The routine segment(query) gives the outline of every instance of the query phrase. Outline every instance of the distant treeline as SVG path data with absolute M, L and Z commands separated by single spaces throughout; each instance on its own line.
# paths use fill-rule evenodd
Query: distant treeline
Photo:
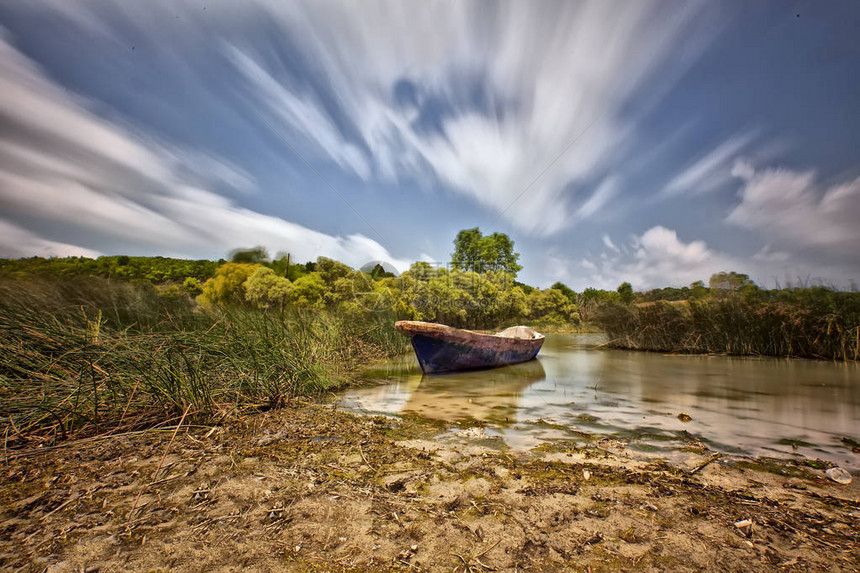
M 754 284 L 747 275 L 731 272 L 712 275 L 708 288 L 702 282 L 694 283 L 688 290 L 672 289 L 672 295 L 680 290 L 684 297 L 667 300 L 658 298 L 666 288 L 637 295 L 638 304 L 610 302 L 601 305 L 593 318 L 609 337 L 611 346 L 646 350 L 800 357 L 857 361 L 860 357 L 860 293 L 840 291 L 822 286 L 773 289 L 763 289 Z
M 0 272 L 9 275 L 55 277 L 97 277 L 144 281 L 156 284 L 175 282 L 183 282 L 188 276 L 203 281 L 213 276 L 217 267 L 226 261 L 194 260 L 161 257 L 121 256 L 103 256 L 96 259 L 82 257 L 48 258 L 35 257 L 18 259 L 0 259 Z

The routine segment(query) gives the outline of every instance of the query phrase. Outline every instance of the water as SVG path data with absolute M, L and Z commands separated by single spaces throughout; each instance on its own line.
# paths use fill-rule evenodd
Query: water
M 819 361 L 715 356 L 662 355 L 655 353 L 592 349 L 601 339 L 599 335 L 549 335 L 537 360 L 497 369 L 423 377 L 413 356 L 406 356 L 364 372 L 365 378 L 380 383 L 348 391 L 340 395 L 340 405 L 347 410 L 391 415 L 410 414 L 449 422 L 484 421 L 485 432 L 515 449 L 528 448 L 545 441 L 564 440 L 586 444 L 585 434 L 622 441 L 635 452 L 669 458 L 699 440 L 713 450 L 746 455 L 782 457 L 801 456 L 826 459 L 850 469 L 860 469 L 860 454 L 853 453 L 842 437 L 860 441 L 860 365 Z M 687 413 L 692 419 L 686 423 L 677 416 Z

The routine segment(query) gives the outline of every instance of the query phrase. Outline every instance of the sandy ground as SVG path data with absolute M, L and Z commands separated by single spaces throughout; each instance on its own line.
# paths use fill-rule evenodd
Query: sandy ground
M 459 430 L 420 420 L 358 417 L 322 405 L 302 404 L 246 418 L 226 428 L 183 428 L 178 432 L 152 432 L 72 444 L 24 456 L 6 453 L 0 476 L 0 569 L 15 571 L 237 571 L 242 570 L 347 571 L 520 571 L 775 570 L 856 571 L 860 564 L 860 479 L 843 486 L 825 479 L 823 470 L 800 463 L 718 458 L 693 474 L 691 470 L 712 458 L 709 451 L 692 452 L 684 468 L 634 459 L 610 442 L 588 441 L 555 445 L 515 454 L 485 438 L 480 428 L 460 428 L 461 438 L 440 440 L 439 434 Z M 749 528 L 734 525 L 747 518 L 753 522 Z

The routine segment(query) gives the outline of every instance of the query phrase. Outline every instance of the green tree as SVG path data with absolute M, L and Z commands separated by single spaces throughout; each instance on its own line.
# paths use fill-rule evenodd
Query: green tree
M 381 280 L 379 279 L 394 277 L 394 273 L 386 271 L 382 265 L 382 264 L 377 263 L 371 270 L 369 274 L 375 280 Z
M 514 251 L 514 242 L 506 234 L 497 232 L 484 237 L 478 227 L 471 229 L 460 230 L 454 241 L 454 251 L 451 256 L 453 269 L 477 272 L 498 271 L 503 271 L 515 277 L 522 268 L 517 262 L 520 255 Z
M 267 250 L 262 245 L 248 249 L 237 249 L 231 252 L 230 256 L 231 262 L 237 263 L 260 264 L 269 260 L 269 256 Z
M 202 287 L 200 280 L 194 277 L 187 277 L 183 283 L 183 289 L 190 294 L 198 294 L 202 291 L 201 287 Z
M 551 288 L 542 290 L 536 288 L 526 297 L 527 313 L 528 319 L 561 324 L 570 321 L 573 313 L 575 312 L 576 308 L 564 295 L 560 290 Z
M 451 260 L 453 268 L 460 270 L 470 270 L 475 271 L 479 268 L 481 253 L 481 247 L 480 243 L 483 238 L 481 231 L 477 228 L 461 230 L 456 236 L 454 242 L 454 249 Z
M 275 272 L 275 274 L 281 277 L 288 277 L 291 264 L 291 257 L 289 253 L 279 252 L 268 266 Z
M 617 292 L 618 292 L 623 303 L 632 303 L 635 297 L 631 284 L 628 282 L 624 282 L 617 288 Z
M 690 285 L 690 300 L 700 300 L 706 297 L 708 293 L 708 288 L 704 285 L 703 281 L 696 281 Z
M 348 266 L 338 261 L 325 257 L 318 257 L 315 269 L 320 275 L 323 280 L 327 285 L 331 286 L 339 279 L 350 277 L 355 271 Z
M 559 282 L 555 282 L 550 288 L 558 290 L 571 302 L 574 303 L 576 302 L 576 292 L 563 283 Z

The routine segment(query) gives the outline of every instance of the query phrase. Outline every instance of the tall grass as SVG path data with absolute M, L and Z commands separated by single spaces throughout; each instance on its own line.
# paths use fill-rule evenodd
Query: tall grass
M 150 285 L 89 279 L 48 282 L 0 279 L 0 409 L 4 447 L 20 447 L 53 440 L 149 427 L 177 419 L 188 408 L 191 419 L 208 422 L 250 409 L 276 407 L 293 396 L 318 394 L 343 384 L 350 370 L 365 361 L 405 350 L 405 339 L 395 334 L 390 317 L 374 315 L 344 317 L 329 313 L 280 313 L 238 308 L 204 311 L 183 295 L 162 296 Z
M 611 346 L 661 351 L 677 351 L 699 353 L 716 352 L 732 354 L 819 358 L 838 360 L 860 360 L 860 313 L 854 293 L 840 293 L 848 296 L 831 298 L 825 305 L 819 297 L 796 296 L 794 300 L 746 300 L 740 296 L 715 297 L 697 301 L 659 302 L 634 305 L 608 303 L 601 306 L 594 319 L 606 332 Z

